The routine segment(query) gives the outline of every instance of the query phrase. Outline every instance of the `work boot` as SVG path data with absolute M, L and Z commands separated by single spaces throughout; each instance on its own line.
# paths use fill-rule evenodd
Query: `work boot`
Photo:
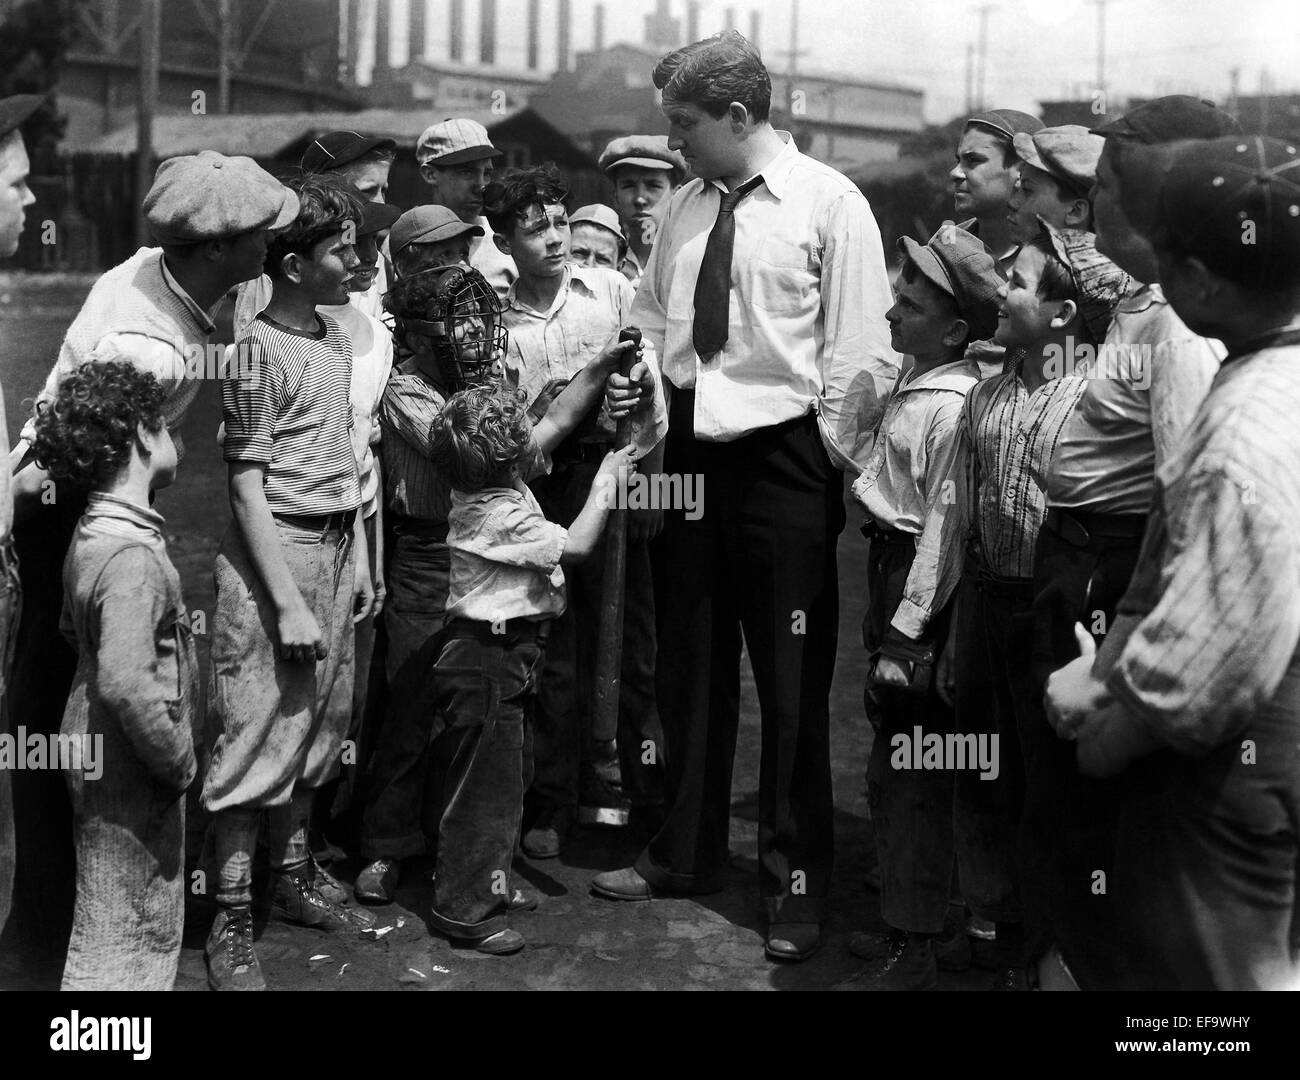
M 335 904 L 346 904 L 350 898 L 344 885 L 323 868 L 314 855 L 309 855 L 308 862 L 308 873 L 311 883 L 323 897 Z
M 356 898 L 360 901 L 373 904 L 391 904 L 401 877 L 399 861 L 395 859 L 381 858 L 372 862 L 361 871 L 356 880 L 355 889 Z
M 545 859 L 557 857 L 562 851 L 573 823 L 574 813 L 571 807 L 547 807 L 540 812 L 532 826 L 523 836 L 521 846 L 526 855 L 534 859 Z
M 366 910 L 343 905 L 328 900 L 310 879 L 307 866 L 297 870 L 278 874 L 275 879 L 272 895 L 272 913 L 281 920 L 330 932 L 345 931 L 358 931 L 373 928 L 377 921 L 376 917 Z
M 221 991 L 259 991 L 267 989 L 254 947 L 252 914 L 248 907 L 220 907 L 204 948 L 210 989 Z
M 855 956 L 866 961 L 878 961 L 888 959 L 901 951 L 906 943 L 907 935 L 905 931 L 892 928 L 884 934 L 862 931 L 851 933 L 847 943 L 847 949 Z
M 912 991 L 934 990 L 937 986 L 937 964 L 933 939 L 929 936 L 908 934 L 902 947 L 888 956 L 868 989 L 883 991 L 889 990 Z

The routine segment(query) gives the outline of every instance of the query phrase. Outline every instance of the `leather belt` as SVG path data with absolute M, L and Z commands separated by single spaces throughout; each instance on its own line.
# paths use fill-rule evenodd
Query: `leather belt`
M 1125 515 L 1100 513 L 1053 507 L 1048 510 L 1044 526 L 1069 543 L 1082 549 L 1100 541 L 1138 542 L 1144 534 L 1147 520 L 1144 515 Z
M 333 531 L 349 531 L 356 520 L 357 507 L 349 510 L 325 515 L 307 515 L 273 514 L 275 520 L 283 524 L 306 531 L 325 533 Z
M 543 646 L 549 636 L 551 625 L 555 620 L 551 618 L 516 617 L 497 623 L 458 617 L 454 617 L 447 622 L 447 637 L 462 637 L 497 645 L 524 642 L 534 642 Z

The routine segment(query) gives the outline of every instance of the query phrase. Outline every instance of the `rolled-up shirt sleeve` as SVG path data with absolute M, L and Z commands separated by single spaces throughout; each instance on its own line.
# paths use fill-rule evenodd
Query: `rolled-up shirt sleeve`
M 1156 602 L 1134 629 L 1105 683 L 1157 738 L 1179 752 L 1202 755 L 1244 730 L 1253 712 L 1271 700 L 1300 641 L 1300 604 L 1296 603 L 1300 561 L 1294 533 L 1277 507 L 1286 500 L 1270 498 L 1262 482 L 1227 463 L 1200 470 L 1186 479 L 1176 518 L 1170 519 Z
M 899 375 L 899 358 L 890 345 L 885 313 L 893 302 L 879 230 L 865 197 L 848 191 L 830 203 L 822 229 L 824 244 L 821 259 L 821 300 L 825 339 L 820 355 L 823 390 L 818 407 L 821 433 L 829 455 L 838 468 L 857 474 L 866 464 L 887 399 Z

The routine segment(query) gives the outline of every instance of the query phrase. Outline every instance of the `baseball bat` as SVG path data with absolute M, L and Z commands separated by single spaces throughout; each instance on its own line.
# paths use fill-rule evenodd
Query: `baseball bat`
M 595 677 L 595 696 L 592 721 L 592 738 L 597 744 L 616 740 L 620 692 L 626 559 L 627 512 L 616 502 L 607 519 Z M 626 416 L 618 421 L 615 439 L 615 448 L 625 447 L 631 438 L 631 419 Z M 642 334 L 638 328 L 626 327 L 620 332 L 619 340 L 640 343 Z M 620 367 L 625 378 L 636 361 L 636 349 L 628 352 Z

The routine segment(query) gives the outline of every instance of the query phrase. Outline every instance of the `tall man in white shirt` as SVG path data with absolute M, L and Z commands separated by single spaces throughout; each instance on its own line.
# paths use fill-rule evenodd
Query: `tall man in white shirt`
M 828 702 L 836 646 L 838 607 L 836 540 L 845 522 L 841 468 L 857 475 L 899 367 L 883 315 L 892 302 L 879 231 L 864 197 L 846 177 L 803 155 L 769 124 L 770 79 L 755 49 L 739 33 L 729 31 L 664 56 L 655 69 L 673 149 L 680 149 L 698 177 L 677 193 L 665 214 L 633 308 L 633 321 L 657 348 L 671 404 L 664 471 L 700 477 L 704 504 L 689 516 L 677 507 L 668 512 L 664 539 L 674 576 L 666 592 L 658 667 L 659 707 L 665 731 L 668 807 L 665 824 L 632 867 L 597 875 L 592 890 L 611 900 L 718 891 L 724 884 L 728 855 L 731 773 L 739 717 L 738 686 L 742 627 L 757 684 L 762 728 L 759 845 L 760 887 L 769 923 L 765 952 L 774 959 L 805 959 L 818 946 L 832 868 L 833 828 Z

